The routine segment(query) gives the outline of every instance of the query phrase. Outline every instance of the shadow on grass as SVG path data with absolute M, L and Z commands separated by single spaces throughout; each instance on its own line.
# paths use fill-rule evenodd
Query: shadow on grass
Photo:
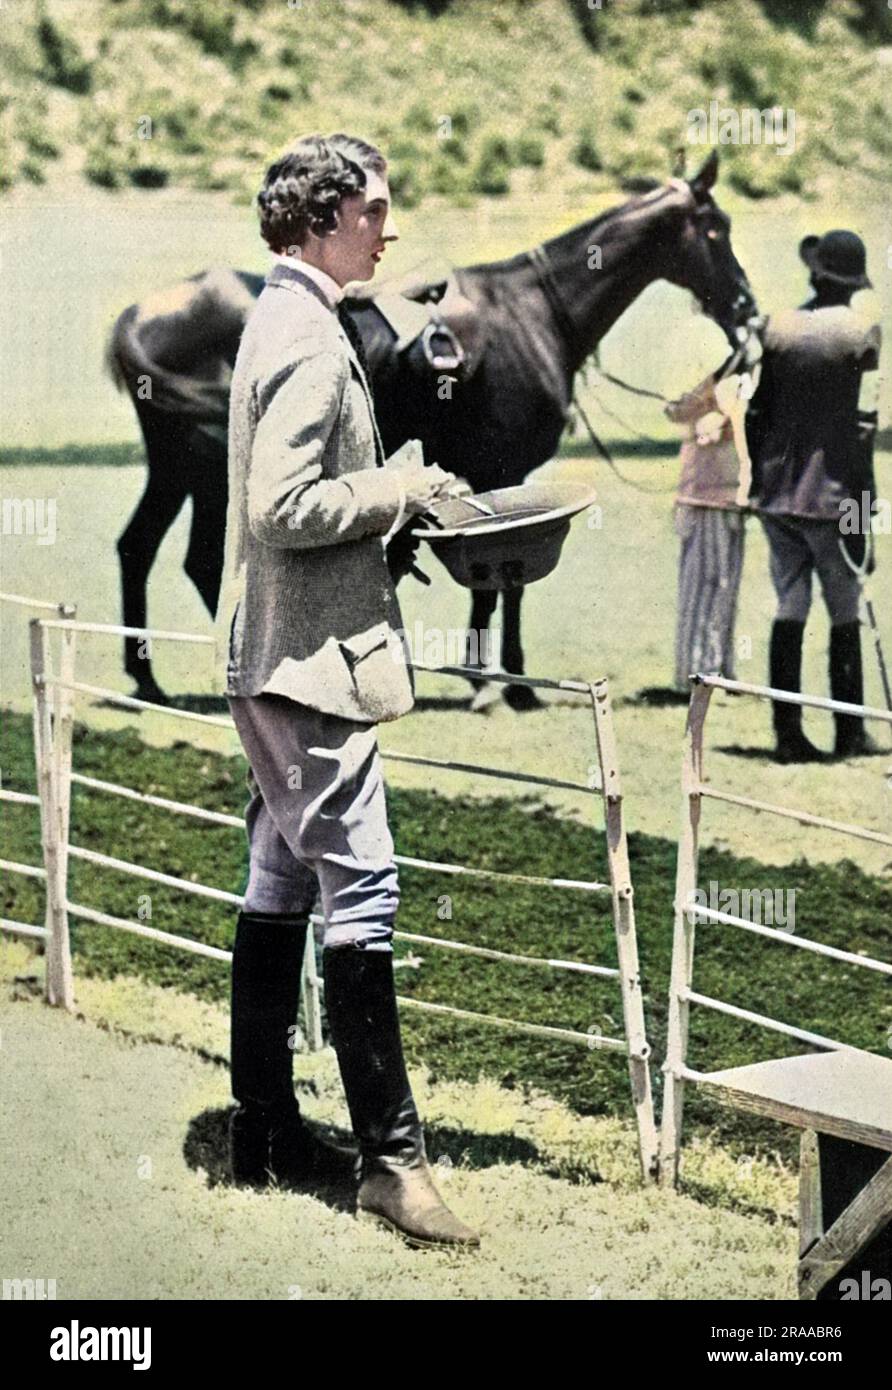
M 155 695 L 149 702 L 174 711 L 178 710 L 213 715 L 229 715 L 229 707 L 225 696 L 206 694 L 185 694 L 166 695 L 162 701 Z M 120 710 L 121 706 L 111 699 L 97 699 L 91 702 L 93 708 Z M 147 695 L 127 691 L 122 693 L 134 698 L 149 699 Z M 130 711 L 134 714 L 139 715 L 145 712 L 137 708 Z
M 251 1188 L 255 1190 L 284 1189 L 286 1185 L 270 1183 L 267 1187 L 247 1182 L 235 1182 L 231 1174 L 229 1147 L 229 1124 L 236 1107 L 230 1106 L 224 1109 L 216 1108 L 203 1111 L 190 1121 L 183 1146 L 183 1154 L 186 1165 L 194 1171 L 203 1170 L 206 1175 L 208 1188 L 226 1186 Z M 312 1191 L 334 1209 L 347 1211 L 355 1209 L 355 1195 L 341 1184 L 334 1183 L 300 1187 L 301 1191 Z M 349 1137 L 332 1127 L 313 1124 L 312 1128 L 321 1135 L 336 1142 L 344 1143 Z
M 171 708 L 206 714 L 229 714 L 229 706 L 225 696 L 208 694 L 186 694 L 169 696 Z
M 672 687 L 646 687 L 627 697 L 622 698 L 616 702 L 617 707 L 626 706 L 664 707 L 685 706 L 689 704 L 690 696 L 688 691 L 679 691 Z
M 750 746 L 734 744 L 728 745 L 716 745 L 713 751 L 740 758 L 766 762 L 774 762 L 773 750 L 762 746 Z
M 457 710 L 466 710 L 470 707 L 473 696 L 473 691 L 465 695 L 445 696 L 424 696 L 416 698 L 414 707 L 417 712 L 453 712 Z
M 479 1170 L 496 1166 L 515 1164 L 534 1166 L 549 1176 L 599 1182 L 602 1178 L 587 1165 L 559 1164 L 545 1158 L 532 1141 L 509 1134 L 481 1134 L 461 1128 L 430 1124 L 425 1126 L 426 1149 L 435 1180 L 441 1183 L 453 1167 Z M 208 1188 L 236 1185 L 231 1175 L 229 1152 L 229 1124 L 236 1107 L 206 1109 L 190 1121 L 183 1146 L 184 1159 L 189 1168 L 206 1172 Z M 320 1198 L 341 1210 L 355 1210 L 355 1191 L 345 1191 L 343 1184 L 332 1183 L 314 1188 Z M 354 1137 L 336 1126 L 311 1121 L 310 1128 L 321 1137 L 341 1145 L 355 1145 Z M 316 1089 L 312 1083 L 300 1089 Z
M 40 446 L 34 447 L 13 447 L 0 449 L 0 467 L 32 466 L 49 465 L 54 467 L 85 466 L 115 467 L 145 464 L 145 454 L 141 443 L 122 442 L 118 443 L 90 445 L 69 444 L 54 448 Z

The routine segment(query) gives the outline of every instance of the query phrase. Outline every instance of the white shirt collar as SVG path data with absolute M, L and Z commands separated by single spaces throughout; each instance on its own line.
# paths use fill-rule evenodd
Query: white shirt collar
M 274 260 L 297 269 L 316 284 L 322 291 L 333 310 L 344 296 L 344 290 L 330 275 L 313 265 L 296 256 L 274 253 Z

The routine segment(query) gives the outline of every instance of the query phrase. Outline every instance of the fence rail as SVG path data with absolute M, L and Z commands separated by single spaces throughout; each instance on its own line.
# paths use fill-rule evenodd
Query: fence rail
M 661 1184 L 672 1187 L 677 1182 L 682 1131 L 685 1083 L 702 1084 L 709 1076 L 686 1065 L 690 1006 L 695 1005 L 773 1031 L 819 1049 L 864 1053 L 845 1043 L 693 990 L 695 924 L 704 921 L 740 928 L 789 946 L 886 975 L 892 975 L 892 964 L 796 936 L 696 902 L 702 801 L 713 800 L 831 830 L 849 837 L 891 844 L 892 838 L 860 825 L 851 825 L 803 811 L 715 789 L 706 784 L 703 776 L 704 730 L 713 689 L 724 689 L 755 697 L 870 718 L 892 724 L 892 712 L 716 677 L 697 674 L 691 677 L 692 688 L 687 718 L 681 776 L 682 812 L 678 846 L 674 907 L 674 924 L 666 1060 L 663 1067 L 665 1082 L 661 1125 L 659 1171 Z
M 40 807 L 44 868 L 7 863 L 10 869 L 42 878 L 46 884 L 46 927 L 2 923 L 3 928 L 47 939 L 47 997 L 51 1003 L 73 1008 L 73 980 L 68 917 L 124 931 L 177 949 L 229 963 L 232 952 L 71 901 L 68 892 L 68 861 L 78 860 L 232 906 L 243 904 L 239 895 L 70 843 L 71 786 L 77 785 L 92 793 L 114 796 L 244 832 L 243 819 L 74 771 L 71 767 L 74 697 L 87 696 L 121 707 L 232 730 L 231 719 L 156 704 L 75 679 L 76 642 L 79 633 L 134 636 L 155 640 L 214 646 L 214 638 L 174 631 L 77 621 L 73 607 L 25 600 L 13 595 L 11 600 L 61 614 L 56 618 L 33 618 L 30 623 L 35 755 L 39 796 L 10 792 L 6 798 Z M 593 718 L 599 777 L 586 783 L 507 768 L 381 750 L 381 758 L 470 775 L 571 790 L 600 798 L 605 818 L 609 882 L 513 873 L 398 854 L 399 865 L 440 874 L 584 893 L 610 894 L 618 968 L 496 950 L 464 942 L 395 930 L 395 938 L 493 961 L 582 974 L 616 983 L 622 998 L 624 1032 L 621 1038 L 491 1015 L 398 995 L 402 1007 L 626 1056 L 645 1181 L 656 1177 L 657 1143 L 636 941 L 633 899 L 622 807 L 622 793 L 607 680 L 586 682 L 486 671 L 486 680 L 575 694 L 588 704 Z M 321 1046 L 319 979 L 316 969 L 313 936 L 309 932 L 302 981 L 304 1015 L 311 1046 Z M 414 671 L 468 680 L 481 675 L 473 668 L 412 663 Z M 50 638 L 55 635 L 61 645 L 58 672 L 52 667 Z

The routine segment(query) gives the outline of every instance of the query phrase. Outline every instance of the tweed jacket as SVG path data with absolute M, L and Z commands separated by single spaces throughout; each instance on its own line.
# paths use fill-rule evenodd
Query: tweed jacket
M 397 471 L 387 469 L 367 383 L 352 345 L 319 286 L 296 269 L 279 263 L 271 270 L 242 336 L 231 383 L 228 467 L 229 491 L 223 578 L 217 612 L 217 678 L 230 696 L 276 693 L 330 714 L 369 723 L 397 718 L 413 707 L 414 691 L 396 595 L 386 561 L 383 537 L 402 516 L 405 493 Z

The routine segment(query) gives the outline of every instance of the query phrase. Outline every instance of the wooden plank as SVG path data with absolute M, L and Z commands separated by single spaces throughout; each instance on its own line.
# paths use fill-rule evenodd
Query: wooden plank
M 687 996 L 692 985 L 696 916 L 687 909 L 697 884 L 701 806 L 700 786 L 703 780 L 703 733 L 711 696 L 711 687 L 697 682 L 693 687 L 686 725 L 681 780 L 681 823 L 677 853 L 671 974 L 659 1167 L 661 1186 L 677 1185 L 683 1120 L 684 1084 L 683 1071 L 687 1058 L 690 1007 Z
M 820 1165 L 817 1133 L 813 1130 L 805 1130 L 801 1136 L 800 1151 L 799 1215 L 800 1257 L 806 1254 L 824 1234 Z
M 705 1074 L 700 1084 L 717 1099 L 736 1108 L 892 1152 L 892 1061 L 853 1049 L 817 1055 L 796 1056 Z
M 306 934 L 304 954 L 301 975 L 301 997 L 303 1009 L 304 1027 L 310 1051 L 320 1051 L 323 1046 L 321 1015 L 321 1007 L 320 978 L 317 972 L 316 961 L 316 944 L 314 931 L 311 927 Z
M 659 1146 L 653 1102 L 649 1060 L 651 1050 L 647 1040 L 638 955 L 633 892 L 624 817 L 619 763 L 608 684 L 604 679 L 590 687 L 602 792 L 614 927 L 619 965 L 619 975 L 631 1089 L 637 1124 L 642 1177 L 645 1183 L 657 1180 L 659 1169 Z
M 799 1289 L 801 1299 L 812 1299 L 892 1218 L 892 1158 L 889 1158 L 813 1248 L 799 1262 Z
M 74 998 L 65 886 L 65 856 L 62 850 L 62 816 L 59 808 L 55 745 L 59 730 L 54 725 L 50 692 L 51 664 L 47 630 L 40 619 L 30 621 L 30 658 L 33 694 L 34 747 L 37 785 L 41 803 L 41 835 L 46 881 L 46 926 L 47 932 L 45 986 L 47 1003 L 74 1012 Z

